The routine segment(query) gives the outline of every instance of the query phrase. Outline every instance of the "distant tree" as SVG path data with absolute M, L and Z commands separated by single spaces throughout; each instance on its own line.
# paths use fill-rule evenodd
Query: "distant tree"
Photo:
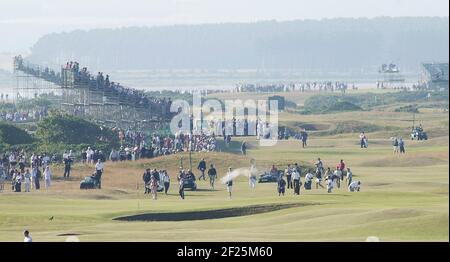
M 38 127 L 36 133 L 36 138 L 39 139 L 40 143 L 47 144 L 56 144 L 60 143 L 67 144 L 88 144 L 93 145 L 100 142 L 106 142 L 114 145 L 116 140 L 117 140 L 115 135 L 111 130 L 99 126 L 94 123 L 88 121 L 74 116 L 59 114 L 55 114 L 46 118 L 38 123 Z

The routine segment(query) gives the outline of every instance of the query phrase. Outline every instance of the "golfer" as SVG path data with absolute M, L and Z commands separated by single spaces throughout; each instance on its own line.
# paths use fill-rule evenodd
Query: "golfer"
M 231 175 L 232 171 L 231 167 L 229 167 L 229 171 L 227 173 L 227 183 L 226 181 L 227 190 L 229 194 L 229 198 L 231 199 L 232 195 L 232 188 L 233 184 L 232 177 Z
M 164 169 L 162 178 L 164 185 L 164 191 L 167 196 L 167 194 L 168 190 L 170 186 L 170 176 L 168 175 L 166 169 L 165 171 Z
M 326 180 L 328 181 L 326 181 L 327 183 L 327 191 L 328 193 L 332 193 L 333 185 L 333 183 L 334 185 L 333 180 L 331 176 L 328 176 Z
M 203 180 L 206 180 L 205 174 L 206 168 L 206 162 L 203 157 L 198 165 L 197 169 L 201 171 L 201 175 L 200 175 L 199 179 L 200 181 L 203 177 Z
M 208 172 L 209 179 L 211 188 L 214 189 L 215 179 L 216 181 L 217 176 L 217 172 L 213 164 L 211 164 L 209 169 Z
M 180 175 L 179 178 L 179 194 L 182 199 L 186 198 L 185 197 L 184 192 L 184 175 Z

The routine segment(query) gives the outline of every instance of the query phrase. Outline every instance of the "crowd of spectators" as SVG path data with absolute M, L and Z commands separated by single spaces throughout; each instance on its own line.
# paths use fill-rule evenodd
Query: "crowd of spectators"
M 119 97 L 120 102 L 129 104 L 140 108 L 149 109 L 166 117 L 170 114 L 170 107 L 172 102 L 171 98 L 158 98 L 147 95 L 144 91 L 126 87 L 117 82 L 111 81 L 109 75 L 99 72 L 95 75 L 88 71 L 87 67 L 80 67 L 79 63 L 71 61 L 66 63 L 61 69 L 61 73 L 55 73 L 55 71 L 46 67 L 42 69 L 38 66 L 26 64 L 21 56 L 15 56 L 15 69 L 46 80 L 55 84 L 65 87 L 87 87 L 91 90 L 104 91 L 106 96 L 114 96 Z
M 345 92 L 349 87 L 351 85 L 345 82 L 337 81 L 307 81 L 309 82 L 291 83 L 287 84 L 283 83 L 271 84 L 255 84 L 251 83 L 237 84 L 235 90 L 237 92 L 289 92 L 293 91 L 308 92 L 312 91 L 337 92 Z M 358 89 L 353 83 L 351 86 L 352 89 Z
M 39 121 L 48 116 L 48 110 L 45 106 L 44 108 L 32 110 L 4 110 L 0 111 L 0 121 L 20 122 L 35 121 Z

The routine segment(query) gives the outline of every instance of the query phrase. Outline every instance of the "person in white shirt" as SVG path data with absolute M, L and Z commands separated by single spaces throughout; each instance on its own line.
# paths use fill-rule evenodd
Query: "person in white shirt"
M 306 190 L 311 190 L 312 180 L 314 176 L 313 175 L 311 170 L 309 170 L 307 174 L 305 176 L 305 184 L 304 186 Z
M 331 176 L 328 176 L 327 179 L 326 183 L 327 185 L 327 191 L 328 193 L 332 193 L 333 185 L 334 185 L 333 180 Z
M 50 187 L 51 183 L 51 174 L 52 176 L 49 166 L 46 166 L 45 169 L 44 173 L 45 187 L 47 190 Z
M 24 241 L 22 242 L 32 242 L 32 239 L 30 235 L 28 230 L 25 230 L 24 233 Z
M 104 168 L 104 164 L 101 162 L 101 158 L 100 160 L 99 158 L 95 166 L 96 173 L 96 177 L 95 175 L 98 184 L 98 188 L 101 189 L 101 177 L 103 173 Z
M 168 190 L 170 186 L 170 176 L 168 175 L 166 170 L 163 170 L 162 173 L 163 173 L 162 176 L 162 180 L 164 184 L 164 191 L 167 196 L 167 194 Z
M 31 184 L 32 180 L 31 179 L 32 176 L 29 170 L 30 169 L 27 169 L 24 175 L 25 187 L 25 192 L 30 192 Z
M 334 183 L 337 187 L 338 188 L 340 188 L 340 183 L 342 175 L 342 171 L 338 168 L 337 167 L 333 174 L 333 178 L 332 179 Z
M 347 168 L 347 172 L 346 176 L 347 180 L 347 185 L 349 186 L 352 182 L 352 173 L 350 169 L 351 168 Z
M 256 178 L 257 170 L 254 164 L 252 164 L 250 169 L 249 184 L 251 189 L 254 189 L 256 185 L 257 177 Z
M 295 168 L 292 172 L 292 178 L 294 185 L 294 194 L 299 195 L 300 195 L 300 185 L 301 183 L 300 178 L 300 174 Z
M 90 148 L 92 147 L 88 147 L 88 149 L 86 151 L 86 156 L 87 162 L 93 164 L 93 159 L 94 151 Z
M 355 191 L 359 192 L 360 191 L 360 187 L 361 183 L 360 181 L 353 181 L 348 187 L 348 191 L 351 192 L 355 192 Z
M 48 166 L 50 161 L 50 157 L 46 154 L 45 153 L 42 159 L 42 160 L 44 167 L 47 167 Z

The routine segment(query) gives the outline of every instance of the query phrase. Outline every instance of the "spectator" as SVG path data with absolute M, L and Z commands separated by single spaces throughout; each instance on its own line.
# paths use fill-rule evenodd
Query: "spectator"
M 203 180 L 206 180 L 205 174 L 206 168 L 206 163 L 204 159 L 205 158 L 202 158 L 198 165 L 197 169 L 201 171 L 201 175 L 200 175 L 199 179 L 200 181 L 203 177 Z
M 292 172 L 292 179 L 294 183 L 294 194 L 299 195 L 300 195 L 300 190 L 301 182 L 300 173 L 296 170 L 294 169 Z
M 163 170 L 162 180 L 164 184 L 164 191 L 167 196 L 168 189 L 169 191 L 170 183 L 170 176 L 166 173 L 168 172 L 164 170 L 164 172 Z
M 157 200 L 157 193 L 158 185 L 158 181 L 154 175 L 152 175 L 151 178 L 150 183 L 150 187 L 153 200 Z
M 309 170 L 307 174 L 305 176 L 305 182 L 304 186 L 305 190 L 311 190 L 312 181 L 313 177 L 312 170 Z
M 46 166 L 44 172 L 45 188 L 48 189 L 50 188 L 51 184 L 51 178 L 52 174 L 50 169 L 49 166 Z
M 210 186 L 213 190 L 214 188 L 215 181 L 217 177 L 217 172 L 213 164 L 211 164 L 209 169 L 208 172 L 209 179 L 210 183 Z
M 96 174 L 95 176 L 98 184 L 98 188 L 101 189 L 101 179 L 104 169 L 104 165 L 102 161 L 101 163 L 101 159 L 98 159 L 96 164 L 95 167 Z
M 25 192 L 30 192 L 31 184 L 32 180 L 31 182 L 31 172 L 30 174 L 29 169 L 26 169 L 26 171 L 24 175 L 25 187 Z
M 286 182 L 283 177 L 280 177 L 280 178 L 277 183 L 277 187 L 279 196 L 281 196 L 281 193 L 284 197 L 285 191 Z
M 404 154 L 405 152 L 405 147 L 404 142 L 402 138 L 403 137 L 400 137 L 398 143 L 399 149 L 399 153 Z
M 149 194 L 150 192 L 150 185 L 151 175 L 150 170 L 151 169 L 147 168 L 144 173 L 143 176 L 144 187 L 145 189 L 144 194 Z

